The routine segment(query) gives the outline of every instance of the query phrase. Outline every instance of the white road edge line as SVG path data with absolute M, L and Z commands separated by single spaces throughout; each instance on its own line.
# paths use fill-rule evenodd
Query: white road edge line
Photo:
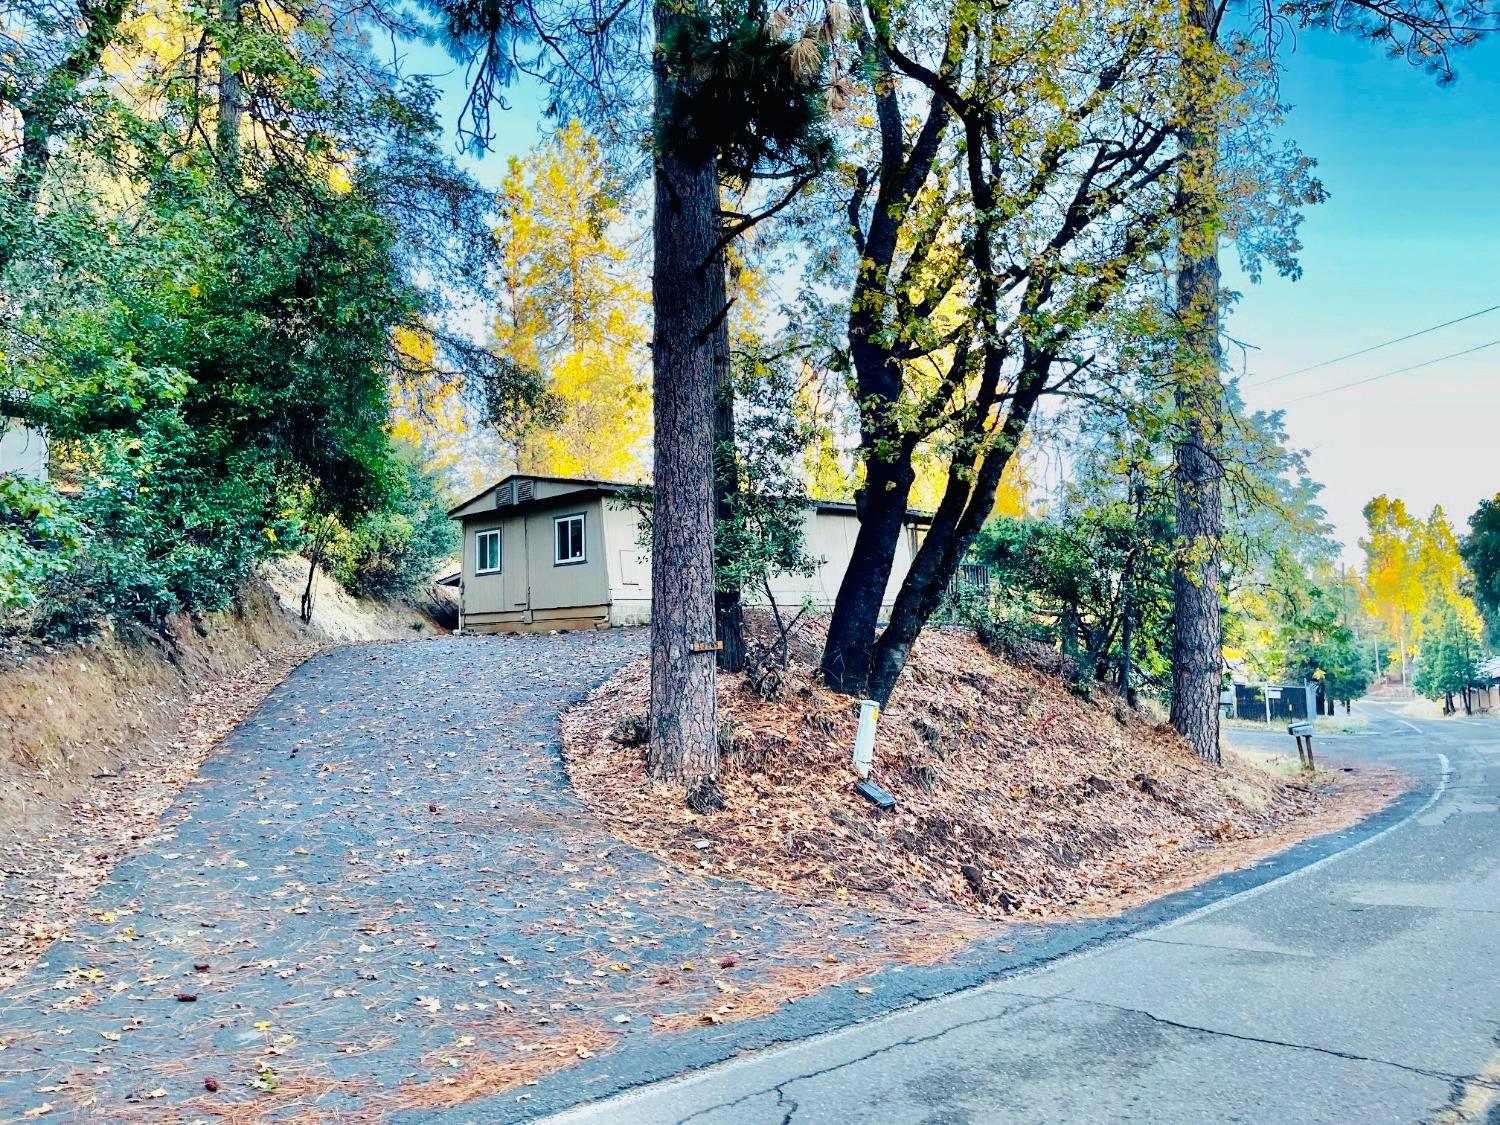
M 1437 753 L 1442 768 L 1438 784 L 1421 807 L 1357 843 L 1249 889 L 1213 902 L 1182 916 L 1115 939 L 1109 939 L 1092 948 L 1070 953 L 1032 967 L 1010 972 L 997 979 L 913 1004 L 832 1031 L 820 1033 L 737 1056 L 687 1073 L 649 1082 L 596 1101 L 570 1106 L 540 1120 L 543 1125 L 590 1121 L 592 1112 L 606 1105 L 624 1106 L 650 1096 L 651 1092 L 701 1081 L 712 1081 L 717 1074 L 732 1068 L 768 1061 L 816 1041 L 829 1042 L 902 1018 L 919 1008 L 931 1011 L 987 993 L 1006 993 L 1006 985 L 1067 965 L 1096 957 L 1127 941 L 1144 939 L 1177 926 L 1185 925 L 1229 907 L 1250 900 L 1271 889 L 1318 870 L 1370 846 L 1429 811 L 1446 792 L 1453 769 L 1446 754 Z
M 1277 886 L 1304 876 L 1334 862 L 1363 850 L 1430 810 L 1447 790 L 1453 772 L 1447 755 L 1439 752 L 1437 756 L 1441 765 L 1441 773 L 1437 786 L 1421 806 L 1396 822 L 1356 843 L 1306 865 L 1295 869 L 1257 886 L 1207 905 L 1180 917 L 1147 929 L 1129 937 L 1142 937 L 1178 926 L 1185 925 L 1237 903 L 1248 901 Z
M 1387 713 L 1387 719 L 1400 724 L 1419 734 L 1423 733 L 1421 729 L 1415 724 L 1405 719 Z M 1378 703 L 1374 705 L 1384 708 L 1388 708 L 1395 705 L 1388 703 Z

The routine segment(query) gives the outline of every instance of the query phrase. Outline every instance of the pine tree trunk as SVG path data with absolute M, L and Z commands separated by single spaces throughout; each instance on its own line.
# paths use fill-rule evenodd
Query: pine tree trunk
M 1222 531 L 1221 462 L 1223 392 L 1221 380 L 1220 293 L 1215 182 L 1218 174 L 1218 132 L 1207 104 L 1195 120 L 1178 131 L 1183 156 L 1179 184 L 1179 234 L 1176 302 L 1182 336 L 1175 394 L 1180 429 L 1174 455 L 1177 543 L 1174 585 L 1171 722 L 1202 759 L 1220 763 L 1218 696 L 1222 665 L 1222 624 L 1220 614 L 1220 543 Z M 1182 66 L 1191 96 L 1206 97 L 1212 77 L 1208 52 L 1190 49 Z M 1207 44 L 1214 40 L 1215 8 L 1201 0 L 1185 0 L 1185 16 Z
M 735 498 L 741 488 L 736 446 L 735 413 L 735 393 L 730 365 L 727 317 L 720 317 L 714 332 L 715 364 L 715 393 L 714 436 L 716 453 L 715 476 L 715 502 L 717 519 L 724 520 L 732 518 Z M 746 659 L 742 592 L 738 588 L 716 590 L 715 599 L 717 634 L 722 646 L 717 655 L 717 666 L 725 672 L 740 672 L 745 669 Z M 721 254 L 717 268 L 722 275 L 724 268 Z
M 724 312 L 725 294 L 722 259 L 713 249 L 719 236 L 717 175 L 711 149 L 695 155 L 658 142 L 654 173 L 653 358 L 654 376 L 654 494 L 652 528 L 651 686 L 648 770 L 655 779 L 685 786 L 691 806 L 702 809 L 717 802 L 718 758 L 714 642 L 714 456 L 715 326 Z M 671 106 L 672 79 L 658 50 L 655 71 L 657 106 Z M 680 6 L 660 0 L 654 9 L 658 42 L 664 41 L 670 22 L 682 16 Z
M 1136 710 L 1139 702 L 1135 681 L 1133 662 L 1136 619 L 1136 576 L 1141 523 L 1143 518 L 1144 491 L 1137 479 L 1137 467 L 1132 463 L 1129 474 L 1129 489 L 1134 509 L 1133 538 L 1122 577 L 1122 591 L 1121 658 L 1118 687 L 1129 707 Z
M 237 36 L 242 20 L 241 0 L 221 0 L 221 19 L 226 29 L 225 43 L 221 45 L 219 67 L 218 112 L 217 130 L 218 156 L 221 170 L 230 184 L 238 184 L 241 146 L 241 132 L 244 109 L 244 96 L 241 76 L 226 56 L 223 47 L 232 45 L 229 40 Z

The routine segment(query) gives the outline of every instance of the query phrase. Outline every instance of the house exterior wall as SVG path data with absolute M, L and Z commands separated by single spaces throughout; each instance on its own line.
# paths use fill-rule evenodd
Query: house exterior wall
M 649 550 L 641 546 L 641 517 L 606 487 L 592 482 L 530 479 L 534 498 L 519 511 L 513 506 L 496 507 L 494 486 L 449 513 L 462 524 L 461 627 L 476 632 L 537 631 L 559 628 L 643 625 L 650 621 L 651 585 Z M 803 516 L 806 549 L 819 563 L 812 576 L 778 574 L 770 581 L 770 593 L 778 605 L 793 612 L 809 601 L 816 610 L 831 609 L 846 573 L 860 524 L 853 508 L 809 507 Z M 571 515 L 583 515 L 585 557 L 580 563 L 555 563 L 555 521 Z M 882 608 L 888 612 L 907 573 L 919 542 L 920 528 L 909 522 L 898 541 Z M 493 529 L 501 533 L 499 572 L 477 573 L 477 535 Z M 765 590 L 746 591 L 747 604 L 766 604 Z
M 847 571 L 860 524 L 854 511 L 809 508 L 804 518 L 804 539 L 806 552 L 821 562 L 812 577 L 783 574 L 773 576 L 770 582 L 771 592 L 778 605 L 795 610 L 807 599 L 818 609 L 832 608 Z M 882 602 L 884 610 L 890 608 L 909 570 L 915 552 L 916 526 L 909 524 L 904 526 L 896 548 L 891 574 Z M 765 604 L 766 598 L 762 591 L 747 591 L 746 599 L 749 604 Z
M 804 536 L 808 554 L 822 561 L 812 576 L 780 574 L 770 579 L 771 593 L 779 606 L 796 611 L 807 598 L 817 610 L 831 609 L 846 572 L 860 524 L 854 511 L 808 509 L 804 517 Z M 607 498 L 602 503 L 608 550 L 610 625 L 634 625 L 650 623 L 651 584 L 649 551 L 639 546 L 640 517 L 633 509 L 622 508 L 618 501 Z M 883 604 L 889 610 L 911 564 L 917 541 L 915 524 L 903 528 Z M 765 605 L 767 600 L 763 590 L 746 591 L 746 604 Z
M 601 500 L 596 495 L 527 515 L 532 606 L 535 610 L 606 606 L 609 600 L 609 580 Z M 585 562 L 554 565 L 554 522 L 558 517 L 583 514 L 585 522 Z
M 640 545 L 641 527 L 640 515 L 635 509 L 623 506 L 618 500 L 607 498 L 602 503 L 602 521 L 605 531 L 604 537 L 608 555 L 610 610 L 609 619 L 612 626 L 649 625 L 651 606 L 651 575 L 649 549 Z
M 27 427 L 11 419 L 0 419 L 0 473 L 26 477 L 39 481 L 46 481 L 48 477 L 48 447 L 46 438 L 41 432 Z
M 609 603 L 609 581 L 602 511 L 599 497 L 581 497 L 578 502 L 507 515 L 502 509 L 463 518 L 462 628 L 479 632 L 543 630 L 555 628 L 574 628 L 607 623 Z M 585 561 L 558 565 L 554 563 L 554 519 L 559 516 L 583 514 L 585 522 Z M 482 531 L 501 531 L 501 570 L 497 573 L 477 573 L 477 537 Z

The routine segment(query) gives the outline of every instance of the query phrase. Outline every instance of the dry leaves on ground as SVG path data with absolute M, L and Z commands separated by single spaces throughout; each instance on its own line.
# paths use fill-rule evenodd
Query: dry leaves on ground
M 264 655 L 237 671 L 219 678 L 196 693 L 184 711 L 176 738 L 160 747 L 147 747 L 115 770 L 98 777 L 85 793 L 68 804 L 56 825 L 14 836 L 0 844 L 0 867 L 7 878 L 0 885 L 0 989 L 10 986 L 53 941 L 67 934 L 87 908 L 89 898 L 119 860 L 156 835 L 160 816 L 190 781 L 215 745 L 296 667 L 323 646 L 306 643 Z
M 858 705 L 821 687 L 810 662 L 794 661 L 771 702 L 760 697 L 743 676 L 720 675 L 721 716 L 734 738 L 720 778 L 728 808 L 704 817 L 641 789 L 643 749 L 619 737 L 622 718 L 645 714 L 649 683 L 644 661 L 624 669 L 564 720 L 566 755 L 573 783 L 604 821 L 625 839 L 703 873 L 737 879 L 796 895 L 904 904 L 943 903 L 990 917 L 1044 918 L 1109 911 L 1240 865 L 1298 837 L 1351 820 L 1399 791 L 1389 780 L 1344 809 L 1333 775 L 1281 778 L 1228 754 L 1222 768 L 1202 762 L 1180 740 L 1104 693 L 1097 703 L 1078 698 L 1053 675 L 1005 663 L 961 630 L 933 630 L 921 639 L 879 727 L 875 776 L 900 802 L 896 810 L 883 814 L 854 794 L 849 760 Z

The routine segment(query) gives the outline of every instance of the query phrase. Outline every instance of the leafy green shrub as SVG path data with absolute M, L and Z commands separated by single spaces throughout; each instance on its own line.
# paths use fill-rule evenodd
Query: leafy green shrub
M 335 538 L 327 552 L 331 572 L 344 587 L 355 595 L 374 597 L 408 594 L 430 582 L 443 560 L 453 555 L 459 546 L 458 529 L 447 517 L 445 498 L 436 474 L 423 468 L 412 450 L 401 456 L 401 472 L 383 503 Z
M 36 604 L 45 581 L 59 572 L 81 544 L 82 530 L 69 505 L 50 486 L 19 476 L 0 474 L 0 608 L 12 611 L 23 610 Z
M 45 638 L 64 639 L 85 636 L 102 620 L 154 623 L 179 610 L 209 611 L 226 609 L 257 562 L 280 550 L 279 540 L 294 529 L 286 522 L 267 518 L 266 498 L 273 486 L 273 467 L 244 452 L 217 466 L 194 455 L 199 438 L 176 414 L 155 414 L 144 420 L 134 437 L 123 441 L 116 435 L 74 443 L 68 454 L 82 484 L 68 508 L 79 529 L 77 548 L 57 561 L 39 587 L 41 600 L 30 630 Z

